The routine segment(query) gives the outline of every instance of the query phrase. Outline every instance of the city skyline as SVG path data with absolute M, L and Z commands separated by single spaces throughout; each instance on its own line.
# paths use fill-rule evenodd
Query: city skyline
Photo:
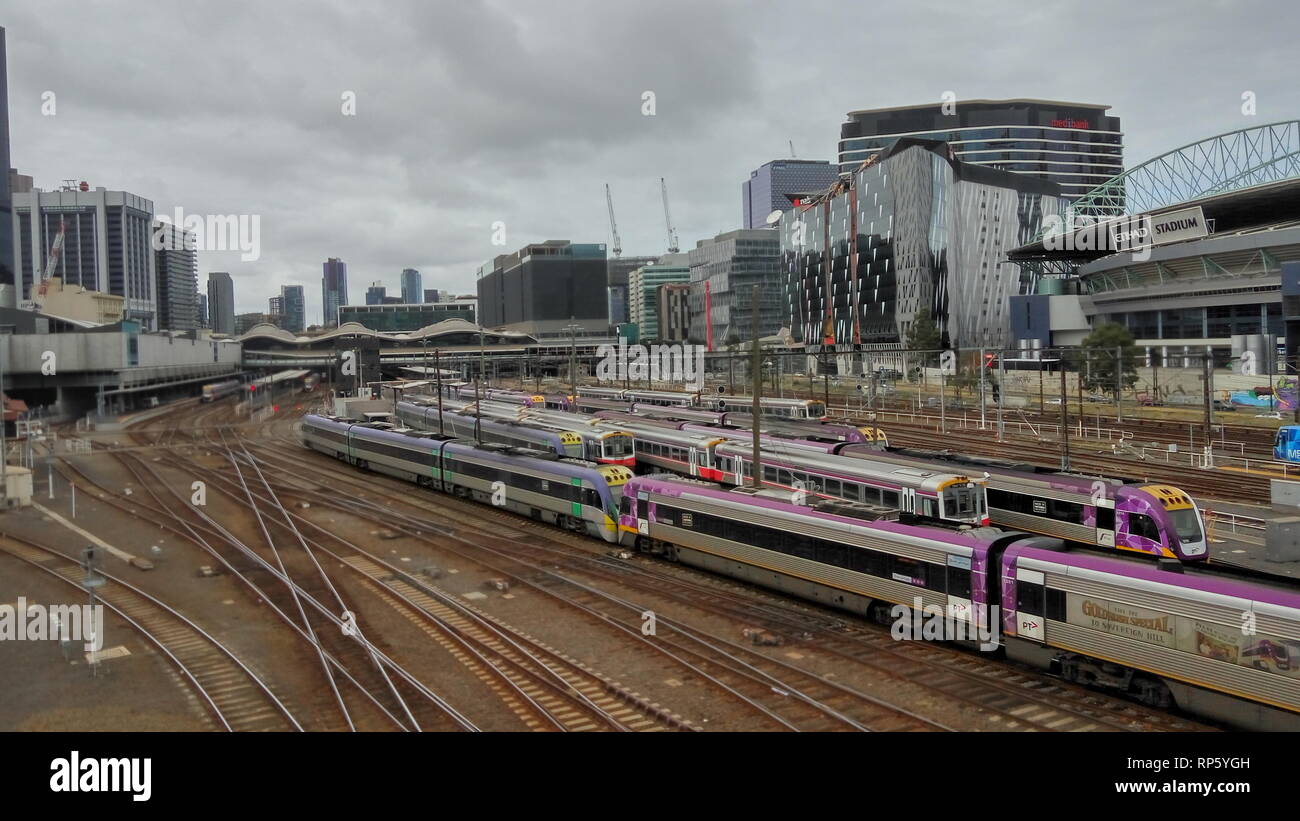
M 1258 29 L 1265 5 L 1248 3 L 1228 14 L 1199 15 L 1163 39 L 1144 39 L 1175 6 L 1114 6 L 1053 19 L 1036 12 L 898 10 L 898 37 L 881 37 L 869 11 L 812 3 L 800 18 L 809 31 L 872 24 L 871 49 L 809 49 L 789 36 L 779 9 L 746 10 L 730 4 L 665 9 L 611 9 L 577 3 L 568 35 L 590 40 L 582 58 L 558 60 L 551 45 L 509 68 L 489 61 L 485 39 L 560 25 L 540 10 L 398 8 L 360 33 L 343 7 L 245 7 L 238 30 L 220 22 L 214 6 L 193 6 L 182 23 L 205 27 L 204 38 L 175 36 L 176 20 L 132 20 L 132 35 L 155 39 L 178 71 L 219 55 L 229 70 L 194 72 L 196 85 L 160 92 L 147 75 L 120 69 L 125 24 L 111 6 L 77 11 L 13 9 L 8 18 L 12 165 L 48 190 L 69 177 L 151 198 L 160 214 L 256 214 L 263 218 L 261 258 L 245 262 L 237 252 L 199 251 L 199 272 L 230 271 L 236 285 L 237 312 L 261 310 L 282 285 L 306 286 L 308 319 L 321 316 L 318 267 L 327 256 L 347 260 L 356 282 L 382 281 L 395 292 L 403 267 L 420 270 L 426 286 L 471 294 L 479 265 L 523 245 L 560 237 L 581 243 L 611 241 L 602 188 L 610 182 L 625 254 L 662 254 L 668 244 L 656 177 L 665 176 L 682 247 L 738 227 L 739 186 L 763 163 L 789 156 L 788 140 L 800 159 L 835 160 L 840 125 L 851 110 L 957 99 L 1040 97 L 1107 104 L 1124 122 L 1127 167 L 1211 134 L 1287 118 L 1300 104 L 1300 94 L 1273 69 L 1285 58 L 1286 27 Z M 1152 94 L 1150 82 L 1135 82 L 1124 56 L 1141 39 L 1149 61 L 1197 83 L 1196 97 Z M 366 65 L 365 56 L 378 38 L 390 54 L 410 56 L 413 69 L 396 79 Z M 294 23 L 304 26 L 330 62 L 286 48 L 279 33 Z M 915 60 L 910 29 L 945 45 L 938 59 Z M 891 83 L 865 91 L 854 79 L 884 65 L 900 68 Z M 1056 58 L 1064 48 L 1090 61 L 1085 73 Z M 1247 37 L 1253 48 L 1220 53 L 1215 43 Z M 995 67 L 967 86 L 967 65 L 991 63 Z M 684 58 L 667 63 L 658 58 L 665 37 Z M 654 91 L 655 116 L 642 115 L 644 91 Z M 342 114 L 346 92 L 354 93 L 355 117 Z M 1242 94 L 1252 94 L 1258 113 L 1244 115 Z M 504 245 L 491 244 L 498 221 L 507 231 Z M 1195 55 L 1218 53 L 1212 72 Z M 230 141 L 226 132 L 247 128 L 248 140 Z M 508 128 L 515 116 L 533 123 L 530 129 Z M 42 113 L 51 92 L 57 113 Z M 408 116 L 420 126 L 397 128 Z

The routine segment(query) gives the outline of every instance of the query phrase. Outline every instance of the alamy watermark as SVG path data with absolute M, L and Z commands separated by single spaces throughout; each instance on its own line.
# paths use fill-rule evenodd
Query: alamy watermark
M 972 621 L 971 604 L 951 604 L 946 607 L 938 605 L 923 605 L 921 597 L 914 597 L 912 606 L 894 605 L 889 613 L 893 621 L 890 635 L 896 640 L 953 641 L 978 641 L 980 650 L 988 652 L 997 649 L 1001 642 L 999 608 L 995 605 L 988 608 L 988 617 Z
M 172 217 L 162 214 L 155 216 L 160 224 L 153 230 L 152 245 L 154 251 L 175 250 L 191 250 L 216 251 L 237 250 L 241 252 L 240 260 L 248 262 L 260 259 L 260 215 L 253 214 L 203 215 L 192 214 L 186 215 L 181 207 L 177 206 Z
M 596 379 L 601 382 L 649 380 L 653 382 L 667 382 L 694 387 L 697 391 L 704 388 L 704 364 L 705 346 L 691 344 L 651 345 L 627 344 L 625 340 L 621 340 L 618 346 L 602 345 L 597 348 L 597 355 L 601 360 L 596 367 Z
M 0 641 L 72 641 L 83 642 L 84 651 L 96 652 L 103 648 L 104 621 L 104 605 L 52 605 L 48 606 L 27 602 L 25 598 L 19 597 L 16 604 L 0 604 Z
M 1146 214 L 1122 217 L 1094 217 L 1068 211 L 1064 216 L 1053 214 L 1043 217 L 1043 244 L 1046 251 L 1099 251 L 1132 252 L 1134 262 L 1144 262 L 1150 258 L 1153 241 L 1153 224 L 1151 216 Z

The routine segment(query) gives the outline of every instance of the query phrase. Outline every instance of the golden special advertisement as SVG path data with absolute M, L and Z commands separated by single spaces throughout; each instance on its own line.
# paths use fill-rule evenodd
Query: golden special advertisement
M 1067 622 L 1078 626 L 1124 636 L 1137 640 L 1172 648 L 1176 647 L 1175 619 L 1168 614 L 1088 596 L 1069 594 L 1067 598 Z

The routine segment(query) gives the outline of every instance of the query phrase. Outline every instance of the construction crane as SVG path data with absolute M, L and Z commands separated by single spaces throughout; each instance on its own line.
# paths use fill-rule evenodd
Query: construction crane
M 666 226 L 669 240 L 668 249 L 668 253 L 674 254 L 679 252 L 679 244 L 678 237 L 672 222 L 669 207 L 668 197 L 665 180 L 661 176 L 661 188 Z
M 42 270 L 40 279 L 38 283 L 33 283 L 32 297 L 24 303 L 24 308 L 30 310 L 40 310 L 43 306 L 44 298 L 47 291 L 48 281 L 53 274 L 61 257 L 65 240 L 66 230 L 64 219 L 60 217 L 59 229 L 52 244 L 45 268 Z
M 612 253 L 616 258 L 620 257 L 622 251 L 620 238 L 617 229 L 611 192 L 608 182 L 606 185 L 606 193 L 610 225 L 613 239 Z

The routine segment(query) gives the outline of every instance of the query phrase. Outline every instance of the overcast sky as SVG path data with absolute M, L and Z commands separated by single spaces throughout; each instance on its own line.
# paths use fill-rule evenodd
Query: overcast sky
M 681 247 L 741 225 L 741 184 L 758 165 L 789 155 L 788 139 L 800 158 L 834 159 L 839 126 L 848 110 L 939 101 L 950 90 L 960 99 L 1031 97 L 1109 104 L 1124 124 L 1127 166 L 1213 134 L 1300 116 L 1295 39 L 1300 6 L 1290 0 L 1219 2 L 838 2 L 756 3 L 662 0 L 387 2 L 192 2 L 159 4 L 0 1 L 0 21 L 7 29 L 12 164 L 47 190 L 69 177 L 147 197 L 160 213 L 261 215 L 261 259 L 251 263 L 221 251 L 200 253 L 200 290 L 210 270 L 228 270 L 234 275 L 237 312 L 263 311 L 280 284 L 305 285 L 308 323 L 320 322 L 322 261 L 332 255 L 348 262 L 351 300 L 359 303 L 369 282 L 380 280 L 395 294 L 401 269 L 418 268 L 427 287 L 472 293 L 477 267 L 494 256 L 545 239 L 610 242 L 603 184 L 611 184 L 624 254 L 659 254 L 667 248 L 658 178 L 666 177 Z M 1257 115 L 1242 115 L 1242 93 L 1255 93 Z M 506 224 L 506 247 L 491 244 L 495 221 Z M 655 116 L 642 115 L 644 91 L 655 92 Z M 42 94 L 54 91 L 55 116 L 42 115 Z M 342 114 L 344 92 L 355 93 L 355 117 Z

